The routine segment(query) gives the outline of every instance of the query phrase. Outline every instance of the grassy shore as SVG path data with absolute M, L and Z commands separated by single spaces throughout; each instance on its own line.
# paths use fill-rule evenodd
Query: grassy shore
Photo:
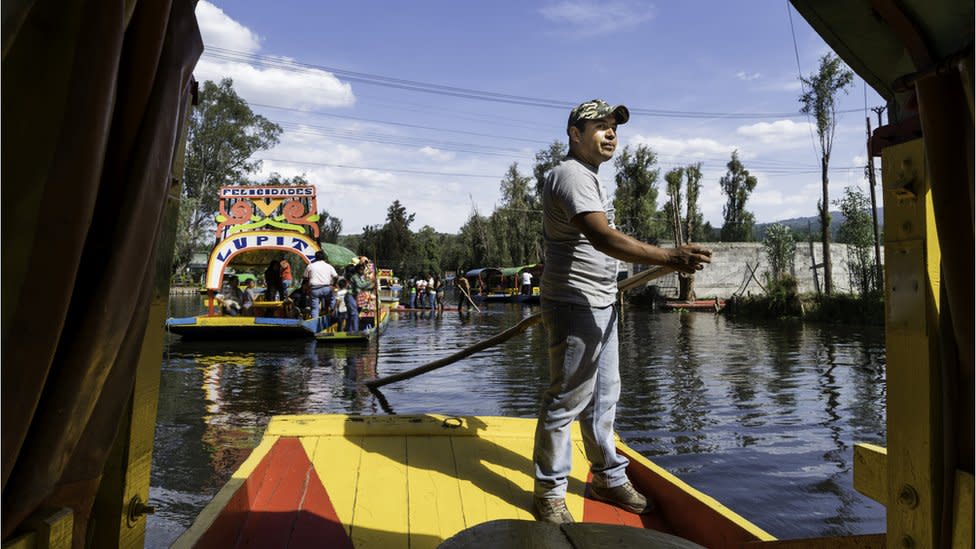
M 844 324 L 884 325 L 884 303 L 880 294 L 861 296 L 847 294 L 828 296 L 819 296 L 811 294 L 788 295 L 778 294 L 766 294 L 768 295 L 739 297 L 727 300 L 722 313 L 731 318 L 757 318 L 768 319 L 795 318 L 809 321 Z

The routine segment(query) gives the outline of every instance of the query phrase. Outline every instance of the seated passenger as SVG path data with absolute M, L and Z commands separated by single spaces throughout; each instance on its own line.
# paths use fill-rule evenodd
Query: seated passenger
M 286 314 L 291 317 L 305 319 L 310 318 L 311 310 L 311 288 L 309 278 L 304 278 L 301 286 L 292 291 L 286 303 Z
M 253 307 L 256 296 L 255 281 L 254 279 L 248 279 L 245 284 L 245 288 L 241 293 L 241 300 L 240 307 L 242 315 L 249 316 L 253 315 L 254 311 Z
M 232 275 L 228 280 L 223 292 L 217 293 L 214 297 L 217 303 L 220 305 L 222 314 L 229 316 L 239 316 L 241 309 L 241 303 L 243 300 L 243 293 L 239 285 L 238 277 Z

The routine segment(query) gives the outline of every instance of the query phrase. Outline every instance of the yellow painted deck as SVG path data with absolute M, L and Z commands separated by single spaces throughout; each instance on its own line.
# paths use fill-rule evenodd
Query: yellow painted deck
M 365 548 L 431 548 L 465 529 L 496 519 L 534 520 L 532 510 L 534 419 L 488 417 L 307 415 L 274 417 L 268 427 L 263 442 L 173 547 L 248 546 L 283 543 L 303 547 L 303 540 L 330 540 L 329 546 Z M 588 468 L 577 423 L 573 425 L 574 455 L 567 505 L 577 520 L 649 528 L 681 536 L 708 547 L 739 547 L 743 542 L 774 539 L 770 535 L 620 444 L 617 449 L 632 460 L 628 472 L 637 487 L 654 498 L 661 510 L 641 517 L 586 498 Z M 278 527 L 286 533 L 272 533 Z

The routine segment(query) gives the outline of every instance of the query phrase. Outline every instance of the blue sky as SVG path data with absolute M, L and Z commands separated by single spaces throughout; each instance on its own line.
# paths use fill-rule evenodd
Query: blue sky
M 759 183 L 747 205 L 759 222 L 814 215 L 821 190 L 815 132 L 799 112 L 799 72 L 808 77 L 829 48 L 785 0 L 670 2 L 613 1 L 477 2 L 426 0 L 407 2 L 200 1 L 196 10 L 206 50 L 194 73 L 199 81 L 233 77 L 236 91 L 259 113 L 283 126 L 280 145 L 257 156 L 264 160 L 260 181 L 273 171 L 288 177 L 302 173 L 319 187 L 318 205 L 344 221 L 343 233 L 359 233 L 363 226 L 384 223 L 388 206 L 397 198 L 415 216 L 414 231 L 428 225 L 441 232 L 456 232 L 474 210 L 489 215 L 498 201 L 500 181 L 513 161 L 530 177 L 535 153 L 555 140 L 565 141 L 565 120 L 572 105 L 596 97 L 629 106 L 632 120 L 619 130 L 620 146 L 646 144 L 658 154 L 662 174 L 670 168 L 703 161 L 702 211 L 712 225 L 721 226 L 724 200 L 718 182 L 734 149 Z M 831 201 L 850 185 L 865 189 L 865 107 L 881 106 L 882 99 L 856 76 L 854 86 L 839 101 L 840 116 L 831 161 Z M 612 193 L 614 167 L 607 162 L 599 173 Z M 868 110 L 874 128 L 877 115 Z

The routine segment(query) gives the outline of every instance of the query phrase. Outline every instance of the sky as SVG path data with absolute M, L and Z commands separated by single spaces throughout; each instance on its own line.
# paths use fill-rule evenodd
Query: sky
M 411 230 L 429 226 L 439 232 L 456 233 L 474 212 L 489 216 L 499 201 L 501 180 L 514 162 L 522 174 L 531 177 L 535 154 L 556 140 L 566 143 L 565 126 L 571 106 L 596 97 L 629 107 L 632 119 L 618 130 L 619 149 L 646 144 L 657 154 L 661 171 L 703 162 L 701 206 L 706 221 L 720 228 L 725 200 L 718 183 L 734 150 L 758 183 L 746 205 L 759 223 L 815 215 L 821 191 L 817 137 L 809 119 L 800 113 L 801 79 L 816 73 L 821 56 L 832 51 L 786 0 L 647 2 L 635 0 L 584 0 L 468 2 L 453 0 L 322 2 L 227 0 L 199 1 L 196 13 L 206 49 L 194 72 L 199 81 L 233 78 L 235 90 L 256 112 L 283 127 L 279 145 L 255 155 L 263 164 L 252 180 L 265 181 L 270 174 L 303 175 L 318 188 L 318 206 L 343 221 L 343 234 L 359 233 L 366 225 L 382 225 L 394 199 L 415 215 Z M 839 114 L 830 167 L 831 202 L 841 197 L 844 188 L 855 185 L 866 192 L 865 114 L 876 128 L 877 115 L 869 109 L 885 104 L 857 75 L 852 86 L 838 97 Z M 600 168 L 601 182 L 613 193 L 615 169 L 610 161 Z

